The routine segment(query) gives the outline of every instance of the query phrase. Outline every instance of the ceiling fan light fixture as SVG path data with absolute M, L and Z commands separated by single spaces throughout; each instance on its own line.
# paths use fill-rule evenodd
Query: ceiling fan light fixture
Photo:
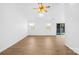
M 44 16 L 44 13 L 39 13 L 39 16 L 42 17 Z
M 41 17 L 44 16 L 45 13 L 47 13 L 47 8 L 50 8 L 50 6 L 47 6 L 42 3 L 38 3 L 38 7 L 33 9 L 37 9 L 38 12 Z

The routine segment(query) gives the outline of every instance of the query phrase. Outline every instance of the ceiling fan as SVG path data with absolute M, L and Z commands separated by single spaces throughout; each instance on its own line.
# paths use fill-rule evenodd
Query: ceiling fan
M 38 7 L 36 8 L 32 8 L 35 9 L 39 12 L 37 13 L 43 13 L 47 12 L 47 8 L 50 8 L 50 6 L 47 6 L 42 3 L 38 3 Z

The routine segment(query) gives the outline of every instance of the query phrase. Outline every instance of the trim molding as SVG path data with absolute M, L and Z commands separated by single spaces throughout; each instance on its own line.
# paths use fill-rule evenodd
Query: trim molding
M 42 36 L 51 37 L 56 37 L 56 35 L 28 35 L 27 37 L 31 36 L 32 37 L 41 37 L 39 36 L 44 37 Z
M 79 51 L 77 49 L 73 48 L 67 44 L 65 44 L 66 46 L 79 55 Z

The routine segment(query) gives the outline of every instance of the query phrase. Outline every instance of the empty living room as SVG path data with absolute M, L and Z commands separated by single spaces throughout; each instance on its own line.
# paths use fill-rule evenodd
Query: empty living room
M 1 34 L 0 39 L 0 55 L 78 55 L 79 53 L 79 25 L 78 27 L 79 23 L 79 3 L 75 4 L 77 3 L 0 3 L 0 36 Z

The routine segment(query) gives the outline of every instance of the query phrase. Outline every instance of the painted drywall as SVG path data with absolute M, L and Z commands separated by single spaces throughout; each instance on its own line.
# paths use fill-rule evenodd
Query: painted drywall
M 20 4 L 9 4 L 7 3 L 7 4 L 4 3 L 4 4 L 2 3 L 0 4 L 0 52 L 1 52 L 7 48 L 13 45 L 14 44 L 22 39 L 26 36 L 28 35 L 28 24 L 27 24 L 28 22 L 27 22 L 27 18 L 21 14 L 20 14 L 20 12 L 22 13 L 22 11 L 19 10 L 19 8 L 22 8 L 23 6 L 20 6 Z M 19 11 L 20 11 L 20 12 Z
M 58 3 L 52 3 L 54 4 L 48 3 L 50 4 L 46 4 L 44 5 L 51 6 L 51 7 L 47 9 L 49 11 L 43 15 L 45 16 L 39 16 L 39 13 L 38 15 L 37 10 L 31 10 L 31 14 L 28 21 L 29 24 L 32 23 L 36 24 L 34 25 L 32 29 L 32 26 L 28 25 L 29 29 L 29 35 L 56 35 L 56 23 L 64 23 L 65 22 L 64 19 L 65 21 L 64 14 L 64 4 L 59 4 L 61 3 L 56 4 Z M 49 24 L 51 24 L 50 29 L 47 30 L 46 28 L 47 24 L 51 23 Z M 34 7 L 36 7 L 35 5 Z M 36 5 L 37 5 L 37 4 L 36 3 Z
M 66 40 L 66 45 L 76 52 L 79 53 L 79 4 L 75 4 L 73 3 L 71 4 L 67 4 L 65 5 L 65 9 L 66 23 L 66 36 L 65 34 Z

